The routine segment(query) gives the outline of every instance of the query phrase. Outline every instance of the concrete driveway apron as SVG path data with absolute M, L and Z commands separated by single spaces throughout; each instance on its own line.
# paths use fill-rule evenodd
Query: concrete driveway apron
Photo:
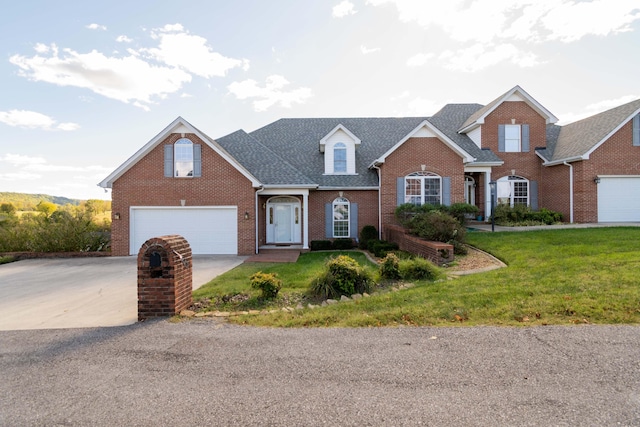
M 75 328 L 128 325 L 137 322 L 137 256 L 125 257 L 116 257 L 24 260 L 0 266 L 0 330 Z M 243 262 L 246 257 L 223 255 L 198 255 L 193 257 L 193 286 L 195 290 L 220 274 L 233 268 Z

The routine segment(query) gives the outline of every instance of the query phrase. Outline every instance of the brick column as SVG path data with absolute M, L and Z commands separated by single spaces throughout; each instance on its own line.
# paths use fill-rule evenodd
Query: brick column
M 171 316 L 192 305 L 192 251 L 186 239 L 178 235 L 169 235 L 149 239 L 142 246 L 138 254 L 138 320 L 141 321 L 150 318 Z

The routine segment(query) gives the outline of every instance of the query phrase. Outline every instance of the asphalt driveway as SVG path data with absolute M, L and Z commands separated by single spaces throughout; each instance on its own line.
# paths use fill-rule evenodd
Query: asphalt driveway
M 495 328 L 349 328 L 287 329 L 242 327 L 205 319 L 172 323 L 165 320 L 149 321 L 121 327 L 0 332 L 0 426 L 443 426 L 640 426 L 640 328 L 636 326 L 598 326 Z
M 137 322 L 137 257 L 119 257 L 54 259 L 31 259 L 0 265 L 0 330 L 75 328 L 128 325 Z M 218 275 L 242 263 L 246 257 L 223 255 L 193 256 L 193 286 L 195 290 Z

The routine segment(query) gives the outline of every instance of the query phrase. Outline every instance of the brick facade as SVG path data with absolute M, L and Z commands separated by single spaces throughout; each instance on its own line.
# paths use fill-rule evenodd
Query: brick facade
M 381 172 L 381 212 L 383 228 L 387 224 L 396 223 L 394 213 L 397 206 L 397 178 L 406 176 L 415 172 L 421 172 L 424 164 L 424 172 L 431 172 L 441 176 L 451 178 L 451 203 L 464 202 L 464 165 L 461 157 L 448 146 L 437 138 L 433 137 L 422 137 L 418 138 L 410 138 L 388 157 L 385 162 L 380 168 Z
M 249 255 L 255 253 L 255 221 L 244 219 L 244 212 L 254 213 L 255 198 L 251 182 L 236 169 L 194 134 L 185 134 L 194 144 L 202 144 L 202 176 L 194 178 L 176 178 L 164 176 L 164 145 L 173 143 L 181 138 L 181 134 L 171 134 L 113 183 L 112 200 L 112 254 L 118 256 L 129 255 L 130 220 L 129 211 L 130 206 L 180 206 L 181 200 L 185 200 L 187 206 L 238 206 L 238 254 Z M 114 219 L 117 213 L 120 219 Z M 251 213 L 250 218 L 255 218 Z

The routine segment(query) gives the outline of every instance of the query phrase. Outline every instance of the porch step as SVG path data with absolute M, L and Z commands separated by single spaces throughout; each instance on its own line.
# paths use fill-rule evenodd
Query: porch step
M 296 262 L 300 254 L 300 249 L 263 249 L 261 248 L 258 254 L 248 258 L 243 262 L 268 262 L 283 263 L 287 262 L 292 263 Z

